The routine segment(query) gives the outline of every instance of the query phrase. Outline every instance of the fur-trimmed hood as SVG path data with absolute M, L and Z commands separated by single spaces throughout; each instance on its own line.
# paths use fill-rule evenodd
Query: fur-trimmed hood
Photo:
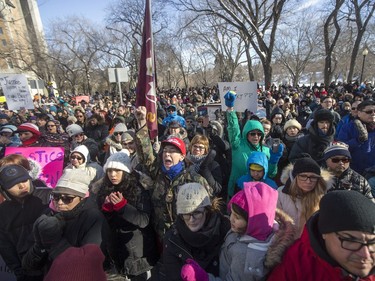
M 280 179 L 283 184 L 285 185 L 289 179 L 292 180 L 292 172 L 294 165 L 292 164 L 290 164 L 284 168 L 281 175 Z M 321 168 L 321 176 L 327 183 L 327 191 L 332 186 L 333 182 L 333 175 L 327 170 L 323 168 Z
M 276 214 L 275 219 L 278 224 L 278 229 L 275 233 L 271 244 L 267 251 L 264 263 L 265 267 L 271 270 L 276 266 L 281 263 L 283 256 L 285 252 L 291 245 L 295 240 L 295 234 L 296 230 L 295 229 L 293 220 L 291 217 L 281 210 L 276 208 Z

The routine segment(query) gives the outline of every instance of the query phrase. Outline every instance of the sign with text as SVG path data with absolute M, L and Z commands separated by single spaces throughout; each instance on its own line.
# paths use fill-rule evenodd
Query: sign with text
M 225 105 L 224 95 L 229 91 L 233 91 L 237 93 L 237 96 L 234 105 L 234 110 L 240 112 L 244 112 L 247 108 L 247 110 L 255 113 L 257 110 L 257 101 L 258 97 L 257 90 L 257 82 L 253 81 L 247 82 L 219 82 L 218 84 L 221 102 L 223 112 L 228 108 Z
M 63 171 L 64 153 L 64 149 L 61 147 L 29 147 L 25 148 L 21 147 L 7 147 L 4 155 L 15 154 L 20 154 L 32 161 L 37 165 L 39 165 L 40 171 L 39 179 L 43 181 L 50 187 L 55 187 L 58 180 L 61 176 Z
M 90 100 L 89 96 L 78 96 L 74 97 L 76 101 L 77 104 L 81 102 L 82 101 L 86 101 L 84 102 L 89 103 L 90 101 Z
M 3 90 L 4 94 L 6 98 L 8 109 L 13 110 L 34 109 L 34 106 L 27 79 L 26 79 L 25 75 L 19 74 L 0 74 L 0 84 Z

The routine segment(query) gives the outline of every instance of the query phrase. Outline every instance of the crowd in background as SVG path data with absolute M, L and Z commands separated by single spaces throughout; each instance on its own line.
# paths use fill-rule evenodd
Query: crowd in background
M 150 139 L 146 123 L 146 107 L 135 107 L 136 95 L 133 91 L 122 93 L 123 100 L 109 92 L 95 94 L 77 103 L 75 96 L 68 94 L 41 96 L 34 100 L 35 110 L 9 110 L 4 103 L 0 113 L 0 189 L 1 193 L 0 216 L 0 254 L 19 280 L 59 280 L 61 268 L 69 264 L 73 273 L 66 280 L 263 280 L 297 280 L 306 279 L 302 273 L 292 273 L 292 263 L 319 267 L 307 258 L 300 261 L 290 255 L 302 255 L 301 251 L 318 252 L 318 263 L 327 267 L 306 280 L 341 280 L 345 277 L 364 278 L 355 280 L 375 280 L 374 216 L 375 176 L 375 92 L 370 84 L 315 84 L 308 87 L 272 86 L 267 90 L 258 89 L 258 112 L 236 112 L 236 92 L 230 91 L 221 97 L 217 88 L 158 89 L 157 100 L 158 139 Z M 64 147 L 64 170 L 55 188 L 51 189 L 39 178 L 38 165 L 20 155 L 6 153 L 7 147 Z M 330 233 L 336 233 L 342 248 L 353 252 L 363 267 L 350 264 L 355 258 L 344 261 L 330 250 Z M 72 257 L 94 255 L 97 259 L 82 261 L 82 268 L 68 260 L 67 252 Z M 225 110 L 217 109 L 213 118 L 201 106 L 224 103 Z M 337 222 L 327 221 L 326 217 L 333 218 L 331 214 L 337 211 Z M 90 271 L 90 275 L 72 277 L 75 273 Z M 333 205 L 348 209 L 340 213 Z M 299 250 L 294 249 L 298 243 L 303 243 Z M 96 265 L 103 264 L 103 273 Z M 343 216 L 353 218 L 347 223 Z M 339 273 L 330 268 L 341 268 Z M 318 242 L 310 246 L 313 238 Z M 289 266 L 283 259 L 289 259 Z

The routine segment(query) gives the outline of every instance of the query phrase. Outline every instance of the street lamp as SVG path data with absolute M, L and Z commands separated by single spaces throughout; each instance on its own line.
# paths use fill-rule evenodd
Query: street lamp
M 169 66 L 167 70 L 168 74 L 168 86 L 170 90 L 171 88 L 171 72 L 170 74 L 171 70 Z
M 363 81 L 363 75 L 365 63 L 365 59 L 368 54 L 368 52 L 369 52 L 367 48 L 366 48 L 362 51 L 363 59 L 361 73 L 360 79 L 360 83 L 364 82 Z

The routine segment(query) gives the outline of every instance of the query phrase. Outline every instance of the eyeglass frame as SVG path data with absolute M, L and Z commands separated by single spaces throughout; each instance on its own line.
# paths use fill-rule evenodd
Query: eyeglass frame
M 329 159 L 332 160 L 330 161 L 336 164 L 340 163 L 341 162 L 345 164 L 350 163 L 351 159 L 349 158 L 337 158 L 333 157 Z
M 71 204 L 76 197 L 80 197 L 78 196 L 73 196 L 61 194 L 51 193 L 50 198 L 51 196 L 51 200 L 55 201 L 57 204 L 60 200 L 66 205 L 67 205 Z
M 69 157 L 71 158 L 69 159 L 75 160 L 73 159 L 78 159 L 76 160 L 80 161 L 84 159 L 80 156 L 73 155 Z
M 193 150 L 194 149 L 201 150 L 205 150 L 206 149 L 204 145 L 200 146 L 198 145 L 200 144 L 196 144 L 192 145 Z
M 185 214 L 180 214 L 180 215 L 183 220 L 188 221 L 192 218 L 195 220 L 202 219 L 206 211 L 204 208 L 202 211 L 199 211 L 197 210 L 191 213 Z
M 372 243 L 369 243 L 368 241 L 365 243 L 355 240 L 341 236 L 338 232 L 335 232 L 336 235 L 340 242 L 340 245 L 343 249 L 351 251 L 359 251 L 363 246 L 367 246 L 369 251 L 371 252 L 375 252 L 375 240 L 372 240 Z M 361 246 L 357 249 L 352 249 L 344 247 L 344 242 L 355 243 L 357 243 Z M 372 250 L 369 248 L 372 247 Z
M 302 175 L 298 174 L 297 177 L 299 180 L 304 181 L 304 182 L 308 180 L 313 183 L 315 183 L 322 177 L 318 176 L 312 176 Z

